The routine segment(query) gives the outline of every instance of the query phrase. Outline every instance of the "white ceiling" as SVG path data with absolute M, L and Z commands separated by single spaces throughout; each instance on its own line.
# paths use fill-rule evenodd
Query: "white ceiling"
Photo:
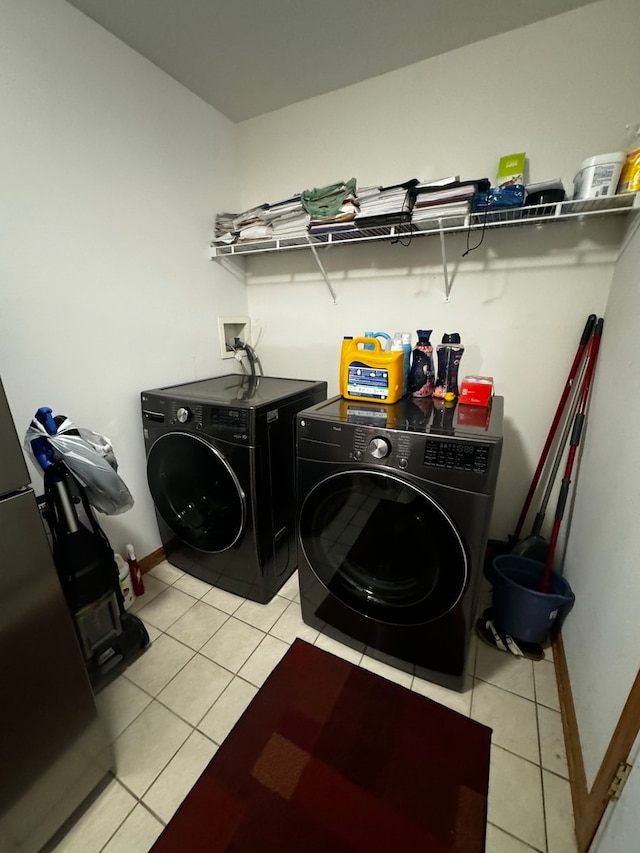
M 590 0 L 225 0 L 66 0 L 232 120 L 238 122 L 403 67 L 462 46 L 594 2 Z M 540 45 L 542 62 L 545 49 Z

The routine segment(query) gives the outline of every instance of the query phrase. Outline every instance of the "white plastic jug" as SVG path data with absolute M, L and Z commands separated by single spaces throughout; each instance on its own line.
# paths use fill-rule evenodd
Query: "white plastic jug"
M 115 552 L 114 556 L 118 569 L 120 587 L 123 597 L 125 610 L 129 609 L 135 601 L 135 596 L 133 590 L 133 586 L 127 561 L 119 554 Z

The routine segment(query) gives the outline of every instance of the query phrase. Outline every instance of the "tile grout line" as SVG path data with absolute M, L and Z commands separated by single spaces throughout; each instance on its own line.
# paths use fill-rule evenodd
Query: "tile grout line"
M 523 845 L 534 853 L 545 853 L 547 852 L 540 849 L 542 848 L 535 847 L 521 839 L 497 824 L 487 821 L 487 825 L 494 826 L 506 835 Z
M 163 702 L 159 697 L 160 693 L 171 683 L 200 652 L 194 652 L 192 656 L 171 678 L 158 692 L 158 694 L 154 695 L 127 676 L 126 671 L 120 674 L 130 683 L 151 699 L 151 702 L 146 705 L 125 727 L 111 743 L 115 743 L 150 706 L 155 701 L 160 705 L 194 730 L 200 731 L 197 727 L 204 717 L 213 707 L 229 685 L 236 677 L 253 687 L 257 687 L 252 682 L 207 657 L 206 655 L 201 655 L 204 659 L 213 663 L 223 669 L 231 675 L 231 679 L 220 694 L 203 715 L 196 725 L 185 719 L 178 713 Z M 204 736 L 218 746 L 219 744 L 203 732 L 199 732 Z M 177 642 L 181 642 L 168 635 L 166 635 Z M 161 631 L 161 635 L 165 633 Z
M 151 697 L 152 701 L 155 701 L 169 712 L 171 713 L 177 718 L 186 724 L 192 730 L 185 740 L 176 750 L 169 758 L 159 771 L 154 778 L 145 789 L 141 797 L 139 797 L 132 791 L 126 785 L 119 777 L 115 776 L 114 777 L 122 787 L 126 790 L 142 805 L 155 817 L 161 822 L 163 826 L 166 826 L 166 823 L 148 807 L 143 798 L 146 796 L 151 788 L 167 768 L 171 762 L 176 756 L 180 750 L 185 744 L 187 740 L 191 737 L 194 732 L 198 732 L 202 736 L 206 738 L 209 742 L 213 744 L 218 748 L 222 745 L 220 744 L 204 732 L 199 729 L 198 727 L 200 723 L 205 716 L 210 712 L 222 695 L 233 679 L 237 677 L 244 682 L 254 688 L 260 689 L 259 687 L 241 676 L 239 674 L 227 669 L 220 664 L 218 664 L 214 661 L 211 662 L 215 663 L 231 675 L 231 679 L 224 689 L 212 704 L 205 712 L 200 719 L 195 725 L 181 717 L 176 711 L 170 708 L 161 700 L 157 696 L 153 696 L 150 694 L 143 688 L 139 688 L 147 695 Z M 184 665 L 170 680 L 165 687 L 182 671 L 191 660 L 193 660 L 194 654 Z M 257 650 L 264 640 L 269 635 L 265 633 L 265 635 L 260 642 L 258 646 L 249 656 L 245 662 L 246 663 L 252 656 Z M 124 822 L 123 820 L 122 822 L 116 830 L 114 830 L 117 832 Z M 115 833 L 114 832 L 106 843 L 107 845 Z M 207 660 L 211 660 L 204 655 L 203 656 Z M 130 811 L 125 820 L 128 818 L 131 813 Z M 135 719 L 137 719 L 140 715 L 139 713 Z M 287 642 L 281 640 L 279 642 Z M 129 727 L 128 725 L 124 731 Z M 164 632 L 161 632 L 161 636 Z M 198 655 L 198 652 L 194 653 Z M 164 686 L 162 689 L 164 690 Z
M 110 771 L 110 774 L 117 783 L 131 796 L 137 801 L 128 813 L 125 816 L 109 836 L 103 845 L 99 849 L 99 853 L 102 853 L 114 837 L 131 815 L 140 801 L 138 797 L 125 785 L 121 781 L 121 780 Z
M 105 843 L 100 849 L 99 853 L 105 850 L 114 838 L 117 833 L 131 816 L 139 804 L 160 823 L 162 828 L 161 832 L 168 824 L 148 806 L 146 802 L 137 796 L 123 783 L 118 779 L 116 779 L 123 788 L 136 800 L 136 804 L 126 816 L 123 820 L 109 837 Z
M 533 672 L 533 681 L 535 701 L 535 709 L 538 740 L 539 756 L 540 759 L 539 764 L 540 780 L 542 803 L 542 809 L 544 826 L 545 850 L 549 852 L 548 823 L 547 818 L 546 799 L 544 783 L 543 758 L 542 755 L 542 740 L 540 730 L 540 723 L 538 693 L 535 671 L 535 664 L 532 664 Z
M 215 705 L 224 692 L 224 689 L 212 705 L 205 712 L 200 720 L 195 725 L 181 717 L 177 712 L 167 706 L 158 697 L 151 694 L 139 685 L 135 685 L 144 693 L 151 698 L 152 702 L 156 702 L 183 722 L 192 730 L 185 740 L 168 759 L 153 779 L 145 789 L 140 797 L 133 791 L 115 774 L 111 773 L 114 779 L 139 803 L 166 827 L 166 822 L 149 807 L 145 801 L 144 798 L 152 787 L 194 732 L 198 732 L 203 737 L 218 748 L 220 744 L 204 732 L 198 728 L 199 724 Z M 236 677 L 253 688 L 257 687 L 252 682 L 218 664 L 223 669 L 231 675 L 231 682 Z M 118 826 L 107 840 L 101 849 L 102 850 L 108 845 L 113 837 L 132 813 L 133 808 Z M 145 707 L 129 724 L 118 737 L 120 737 L 139 716 L 146 709 Z M 136 684 L 129 679 L 131 683 Z M 225 689 L 229 686 L 226 684 Z M 205 659 L 209 660 L 205 655 Z
M 223 621 L 205 641 L 201 645 L 196 651 L 196 653 L 201 653 L 201 650 L 213 637 L 228 621 L 231 617 L 231 615 L 218 610 L 217 612 L 223 613 L 226 618 Z M 172 634 L 169 633 L 169 629 L 174 627 L 183 617 L 181 616 L 167 629 L 160 633 L 164 633 L 175 640 L 190 648 L 193 648 Z M 216 610 L 218 608 L 211 608 Z M 187 615 L 186 612 L 183 616 Z M 211 606 L 210 604 L 205 606 Z
M 161 631 L 160 636 L 164 634 L 187 648 L 194 653 L 191 656 L 159 691 L 156 695 L 151 693 L 132 679 L 126 675 L 126 671 L 120 674 L 125 678 L 153 701 L 156 701 L 173 714 L 188 725 L 195 729 L 206 715 L 216 703 L 234 678 L 238 678 L 248 685 L 255 688 L 259 689 L 261 685 L 256 685 L 245 677 L 234 671 L 229 669 L 222 664 L 210 658 L 199 650 L 195 651 L 190 647 L 165 632 Z M 197 655 L 201 655 L 206 660 L 212 663 L 224 670 L 231 675 L 231 680 L 212 704 L 203 715 L 203 716 L 195 726 L 166 704 L 159 698 L 160 694 L 168 685 L 172 683 L 175 679 Z M 291 643 L 267 632 L 262 632 L 264 635 L 257 646 L 250 654 L 242 665 L 243 667 L 258 650 L 267 636 L 269 636 L 291 647 Z M 122 731 L 115 740 L 119 738 L 130 726 L 149 706 L 147 704 L 136 716 Z M 202 645 L 204 646 L 217 632 L 218 628 L 212 636 Z M 207 738 L 216 743 L 213 739 Z
M 206 594 L 199 598 L 178 589 L 183 594 L 193 599 L 193 603 L 179 616 L 162 630 L 147 619 L 149 625 L 158 632 L 158 636 L 150 644 L 165 636 L 178 643 L 190 652 L 190 656 L 179 669 L 155 695 L 151 693 L 127 675 L 126 669 L 121 674 L 124 678 L 151 700 L 125 727 L 111 742 L 112 746 L 149 707 L 155 702 L 189 727 L 190 731 L 185 739 L 170 756 L 140 796 L 130 789 L 117 774 L 117 771 L 109 771 L 109 776 L 134 799 L 135 804 L 119 823 L 100 848 L 103 852 L 139 804 L 164 827 L 167 823 L 147 805 L 144 798 L 189 738 L 195 731 L 219 749 L 220 744 L 198 728 L 199 724 L 215 705 L 231 682 L 237 678 L 253 688 L 260 688 L 240 675 L 201 653 L 201 648 L 234 616 L 206 602 L 202 602 L 214 609 L 218 610 L 226 616 L 225 620 L 199 648 L 195 650 L 167 632 L 181 618 L 191 611 L 197 602 L 202 600 Z M 231 679 L 216 699 L 195 725 L 182 717 L 158 698 L 160 693 L 173 681 L 198 654 L 204 659 L 213 663 L 230 674 Z M 283 596 L 279 596 L 286 605 L 284 609 L 267 631 L 237 617 L 238 621 L 260 631 L 263 635 L 257 647 L 253 650 L 244 663 L 248 661 L 262 644 L 267 636 L 271 636 L 278 641 L 290 646 L 290 642 L 269 633 L 291 603 L 297 603 Z M 187 573 L 183 573 L 170 584 L 163 580 L 154 576 L 156 580 L 165 587 L 143 605 L 133 611 L 137 614 L 172 587 Z
M 535 703 L 536 702 L 535 698 L 529 697 L 510 689 L 497 684 L 479 676 L 474 675 L 475 680 L 479 681 L 483 683 L 491 685 L 491 686 L 518 697 Z M 534 689 L 534 697 L 535 695 L 535 687 Z

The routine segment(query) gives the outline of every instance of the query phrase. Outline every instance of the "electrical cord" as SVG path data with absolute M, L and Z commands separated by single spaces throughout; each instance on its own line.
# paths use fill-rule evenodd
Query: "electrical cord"
M 403 235 L 397 234 L 391 241 L 392 244 L 398 244 L 406 247 L 412 243 L 414 227 L 409 219 L 408 226 L 408 240 L 403 240 Z M 403 212 L 406 208 L 411 209 L 410 200 L 410 189 L 407 188 L 403 202 L 402 208 Z M 399 227 L 402 223 L 398 223 Z
M 473 251 L 479 248 L 483 242 L 484 239 L 489 211 L 489 192 L 488 190 L 482 225 L 482 227 L 480 239 L 476 245 L 471 247 L 469 244 L 471 231 L 471 213 L 469 216 L 469 223 L 466 235 L 466 251 L 461 255 L 464 257 Z

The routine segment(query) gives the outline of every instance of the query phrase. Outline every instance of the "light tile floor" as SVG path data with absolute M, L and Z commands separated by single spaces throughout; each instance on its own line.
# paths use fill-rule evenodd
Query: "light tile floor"
M 118 773 L 91 803 L 56 847 L 57 853 L 146 853 L 275 665 L 298 636 L 494 728 L 493 733 L 488 810 L 487 853 L 576 853 L 568 775 L 551 649 L 544 661 L 536 662 L 511 657 L 474 640 L 470 653 L 466 689 L 460 694 L 422 680 L 345 646 L 301 622 L 296 574 L 268 605 L 257 605 L 210 586 L 163 562 L 145 576 L 145 594 L 133 607 L 148 628 L 153 643 L 143 655 L 97 696 L 97 705 L 113 744 Z

